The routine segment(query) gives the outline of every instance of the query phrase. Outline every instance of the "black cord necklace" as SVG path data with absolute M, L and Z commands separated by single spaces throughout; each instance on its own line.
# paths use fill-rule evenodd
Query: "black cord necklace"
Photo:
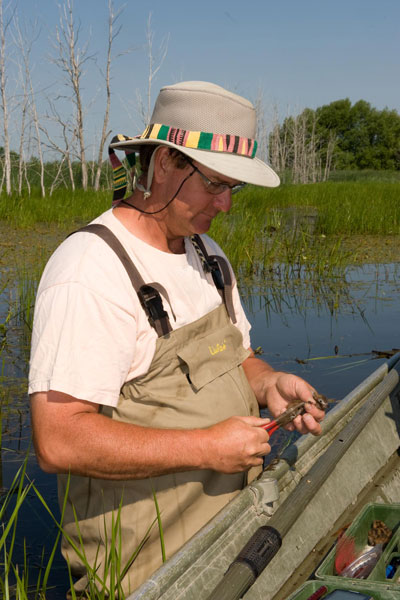
M 196 171 L 195 168 L 191 173 L 184 178 L 173 197 L 161 208 L 157 210 L 153 211 L 147 211 L 143 209 L 137 207 L 123 199 L 119 201 L 120 203 L 132 208 L 142 213 L 150 215 L 156 214 L 166 209 L 173 201 L 177 196 L 182 188 L 184 184 Z

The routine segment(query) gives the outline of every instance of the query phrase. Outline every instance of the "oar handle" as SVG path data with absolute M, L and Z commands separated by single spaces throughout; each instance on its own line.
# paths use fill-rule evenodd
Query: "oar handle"
M 250 587 L 263 570 L 276 554 L 280 547 L 282 542 L 281 537 L 278 531 L 272 527 L 268 526 L 263 526 L 256 530 L 256 531 L 231 564 L 220 582 L 210 595 L 207 600 L 239 600 Z

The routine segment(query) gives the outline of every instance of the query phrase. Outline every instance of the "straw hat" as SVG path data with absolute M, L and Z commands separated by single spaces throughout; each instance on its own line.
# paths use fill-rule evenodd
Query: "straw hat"
M 197 81 L 189 81 L 166 86 L 160 90 L 149 125 L 141 135 L 131 138 L 121 135 L 116 136 L 110 144 L 110 148 L 137 152 L 140 145 L 149 144 L 166 145 L 177 149 L 199 163 L 225 176 L 244 182 L 267 187 L 275 187 L 279 185 L 279 177 L 266 163 L 255 157 L 257 146 L 255 138 L 256 130 L 256 113 L 252 104 L 247 100 L 213 83 Z

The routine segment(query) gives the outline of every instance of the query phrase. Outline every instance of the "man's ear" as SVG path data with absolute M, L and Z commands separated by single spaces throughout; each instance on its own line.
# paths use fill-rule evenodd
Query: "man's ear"
M 169 152 L 169 148 L 166 146 L 160 146 L 157 150 L 154 163 L 154 173 L 153 177 L 157 183 L 162 183 L 169 177 L 171 170 L 174 166 L 172 157 Z

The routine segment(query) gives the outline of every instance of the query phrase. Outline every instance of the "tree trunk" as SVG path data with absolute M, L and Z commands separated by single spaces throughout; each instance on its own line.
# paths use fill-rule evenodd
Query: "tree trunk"
M 10 151 L 9 128 L 8 100 L 6 92 L 6 33 L 9 23 L 4 24 L 3 1 L 0 0 L 0 82 L 1 106 L 3 117 L 3 125 L 4 171 L 4 177 L 7 195 L 11 195 L 11 162 Z

